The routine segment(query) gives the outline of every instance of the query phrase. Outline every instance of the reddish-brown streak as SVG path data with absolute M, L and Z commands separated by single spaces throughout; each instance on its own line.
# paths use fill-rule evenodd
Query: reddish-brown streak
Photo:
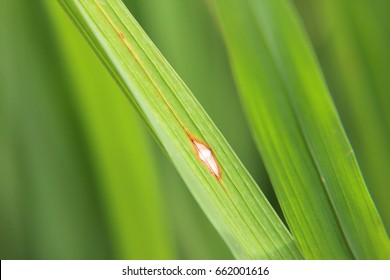
M 117 32 L 119 36 L 121 39 L 121 40 L 125 40 L 125 37 L 123 33 L 119 31 L 120 32 Z

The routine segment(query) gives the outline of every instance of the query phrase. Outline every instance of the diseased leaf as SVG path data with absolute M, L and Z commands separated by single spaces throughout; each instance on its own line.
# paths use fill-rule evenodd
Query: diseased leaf
M 237 258 L 252 259 L 293 259 L 302 257 L 294 241 L 255 183 L 192 94 L 165 60 L 120 1 L 86 0 L 61 0 L 62 4 L 75 21 L 126 94 L 137 108 L 189 187 L 197 200 L 223 237 Z M 193 138 L 210 148 L 219 167 L 221 176 L 215 176 L 197 156 L 197 151 L 193 144 Z

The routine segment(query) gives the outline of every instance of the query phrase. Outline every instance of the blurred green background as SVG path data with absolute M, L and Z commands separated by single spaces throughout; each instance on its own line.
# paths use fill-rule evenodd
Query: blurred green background
M 131 106 L 72 23 L 55 0 L 33 1 L 19 1 L 2 0 L 0 6 L 0 259 L 228 259 L 233 258 L 224 243 L 200 209 L 168 159 L 164 155 Z M 390 0 L 295 0 L 293 2 L 313 45 L 346 130 L 355 150 L 369 188 L 389 232 L 390 226 L 390 134 L 390 16 Z M 214 20 L 208 9 L 207 0 L 126 0 L 126 5 L 205 108 L 276 209 L 282 215 L 258 153 L 251 137 L 240 105 L 222 41 Z

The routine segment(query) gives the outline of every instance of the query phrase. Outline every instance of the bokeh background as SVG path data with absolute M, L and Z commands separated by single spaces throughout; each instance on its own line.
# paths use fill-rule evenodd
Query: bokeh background
M 27 1 L 0 0 L 0 259 L 231 259 L 231 253 L 200 209 L 183 182 L 139 117 L 80 34 L 55 0 Z M 293 4 L 312 43 L 348 135 L 354 148 L 372 196 L 389 232 L 390 224 L 390 55 L 390 0 L 294 0 Z M 126 5 L 158 47 L 200 101 L 276 209 L 282 215 L 259 154 L 255 147 L 241 108 L 221 36 L 205 0 L 124 0 Z

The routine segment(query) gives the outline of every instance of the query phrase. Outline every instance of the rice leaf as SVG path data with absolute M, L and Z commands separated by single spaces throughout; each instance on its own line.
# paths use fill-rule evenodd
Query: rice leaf
M 237 258 L 254 259 L 293 259 L 302 257 L 293 239 L 246 170 L 242 165 L 225 140 L 189 90 L 162 56 L 125 7 L 121 1 L 85 0 L 63 0 L 60 1 L 89 41 L 128 97 L 137 108 L 157 139 L 176 167 L 199 203 L 225 240 Z
M 242 100 L 262 155 L 274 186 L 288 223 L 306 258 L 313 259 L 335 259 L 354 258 L 365 259 L 388 258 L 390 244 L 381 220 L 368 192 L 353 152 L 340 122 L 315 58 L 297 17 L 288 1 L 280 0 L 271 0 L 257 1 L 253 0 L 233 1 L 214 0 L 210 2 L 219 20 L 230 55 L 232 67 L 241 93 Z

